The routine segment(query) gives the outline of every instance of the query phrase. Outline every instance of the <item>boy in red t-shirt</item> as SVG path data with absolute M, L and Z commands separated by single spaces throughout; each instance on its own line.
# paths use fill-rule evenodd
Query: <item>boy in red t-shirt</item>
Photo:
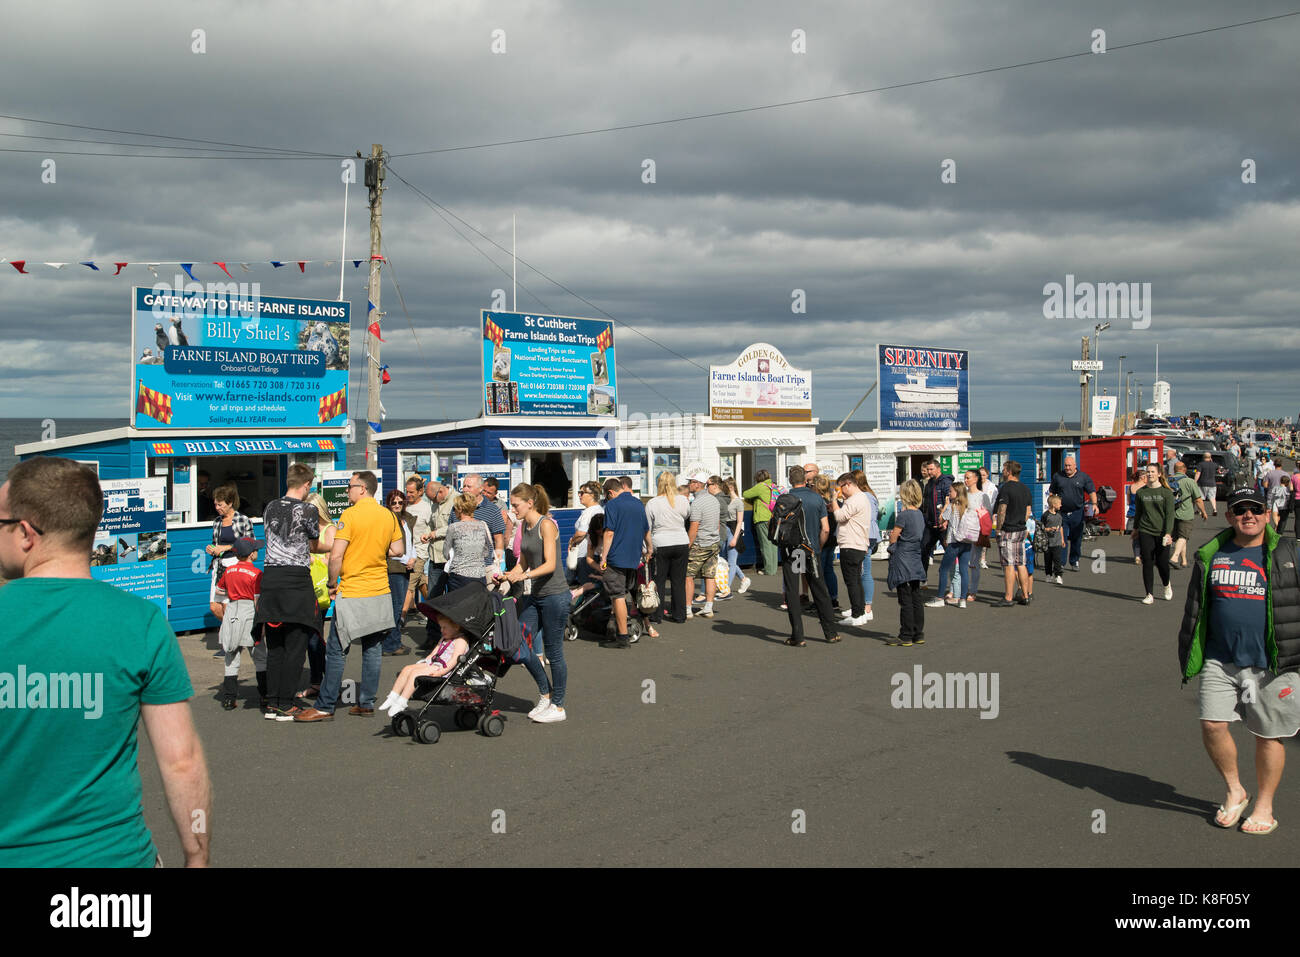
M 260 593 L 262 573 L 253 563 L 262 543 L 249 538 L 236 540 L 233 549 L 239 561 L 223 571 L 218 583 L 227 593 L 229 600 L 222 621 L 219 636 L 222 649 L 225 653 L 225 674 L 222 690 L 222 708 L 228 711 L 236 708 L 241 648 L 250 648 L 259 692 L 265 712 L 267 655 L 265 643 L 253 641 L 252 630 L 257 599 Z

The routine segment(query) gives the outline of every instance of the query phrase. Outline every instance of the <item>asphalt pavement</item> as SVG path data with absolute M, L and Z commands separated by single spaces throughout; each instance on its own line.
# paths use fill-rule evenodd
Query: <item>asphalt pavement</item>
M 450 709 L 441 709 L 443 736 L 434 746 L 391 736 L 385 720 L 338 714 L 333 722 L 308 725 L 263 721 L 246 660 L 241 709 L 225 713 L 217 701 L 222 665 L 212 658 L 216 633 L 179 638 L 198 694 L 191 704 L 213 778 L 212 863 L 218 866 L 634 865 L 1153 866 L 1290 866 L 1300 827 L 1300 764 L 1286 772 L 1275 806 L 1280 829 L 1258 839 L 1210 823 L 1224 789 L 1200 742 L 1195 681 L 1181 684 L 1175 642 L 1190 572 L 1173 571 L 1175 599 L 1145 606 L 1127 535 L 1086 542 L 1083 568 L 1055 586 L 1038 571 L 1032 606 L 994 609 L 1002 575 L 995 564 L 983 572 L 979 602 L 967 608 L 926 609 L 926 644 L 905 649 L 884 644 L 898 626 L 898 601 L 884 589 L 885 561 L 875 561 L 875 621 L 862 628 L 844 628 L 841 644 L 824 644 L 814 617 L 806 618 L 807 648 L 787 648 L 779 578 L 756 576 L 750 592 L 718 604 L 714 620 L 694 619 L 620 652 L 584 639 L 566 644 L 569 675 L 566 723 L 539 726 L 526 720 L 537 690 L 523 667 L 502 679 L 497 704 L 509 717 L 504 735 L 494 739 L 453 728 Z M 140 751 L 146 816 L 166 863 L 182 858 L 144 733 Z M 896 707 L 915 684 L 927 674 L 974 675 L 986 701 L 956 701 L 957 683 L 945 684 L 944 707 Z M 1237 724 L 1243 782 L 1255 794 L 1253 737 Z M 382 699 L 400 668 L 415 657 L 383 658 Z M 1221 517 L 1195 521 L 1194 548 L 1224 525 Z M 346 676 L 359 680 L 360 655 L 352 654 Z

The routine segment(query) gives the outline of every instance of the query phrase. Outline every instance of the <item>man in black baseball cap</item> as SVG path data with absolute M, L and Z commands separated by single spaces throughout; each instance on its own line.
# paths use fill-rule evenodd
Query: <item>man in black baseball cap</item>
M 1244 834 L 1267 835 L 1279 826 L 1273 815 L 1273 797 L 1280 783 L 1285 757 L 1283 739 L 1294 736 L 1300 728 L 1300 560 L 1295 539 L 1280 536 L 1268 523 L 1264 495 L 1251 486 L 1234 490 L 1228 498 L 1228 527 L 1197 552 L 1179 636 L 1179 659 L 1184 682 L 1200 673 L 1199 704 L 1203 743 L 1227 787 L 1226 798 L 1213 819 L 1219 827 L 1235 827 L 1251 799 L 1238 777 L 1236 746 L 1229 729 L 1230 723 L 1242 719 L 1255 737 L 1258 792 L 1254 809 L 1240 826 Z

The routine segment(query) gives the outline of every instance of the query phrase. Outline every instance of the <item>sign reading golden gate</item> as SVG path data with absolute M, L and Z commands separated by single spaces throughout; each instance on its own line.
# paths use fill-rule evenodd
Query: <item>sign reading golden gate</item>
M 757 343 L 748 347 L 730 364 L 710 367 L 709 393 L 711 418 L 716 421 L 773 422 L 808 422 L 812 420 L 811 371 L 792 368 L 778 349 L 766 343 Z

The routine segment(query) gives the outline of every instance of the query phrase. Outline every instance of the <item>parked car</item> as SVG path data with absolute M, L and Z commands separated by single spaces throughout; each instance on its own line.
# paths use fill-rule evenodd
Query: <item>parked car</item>
M 1236 457 L 1225 450 L 1208 450 L 1185 452 L 1179 457 L 1186 466 L 1189 475 L 1195 478 L 1197 465 L 1208 451 L 1215 464 L 1216 484 L 1216 495 L 1222 501 L 1226 501 L 1226 496 L 1241 484 L 1253 484 L 1253 479 L 1249 474 L 1249 468 Z

